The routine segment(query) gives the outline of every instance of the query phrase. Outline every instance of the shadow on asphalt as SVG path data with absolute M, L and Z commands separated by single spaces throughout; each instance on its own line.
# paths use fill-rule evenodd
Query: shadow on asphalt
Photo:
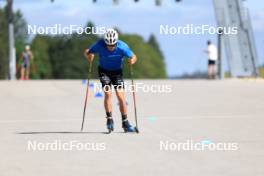
M 65 131 L 41 131 L 37 132 L 19 132 L 15 134 L 26 134 L 30 135 L 37 134 L 108 134 L 108 132 L 81 132 Z
M 104 132 L 97 132 L 93 131 L 89 132 L 85 132 L 71 131 L 37 131 L 39 132 L 35 131 L 31 131 L 29 132 L 18 132 L 15 134 L 30 135 L 45 134 L 112 134 L 110 133 L 117 134 L 139 134 L 137 133 L 126 133 L 122 131 L 110 132 L 112 133 Z

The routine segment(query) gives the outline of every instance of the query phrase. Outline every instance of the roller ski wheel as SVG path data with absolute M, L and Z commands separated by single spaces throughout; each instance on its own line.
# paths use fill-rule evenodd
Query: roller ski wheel
M 107 122 L 106 126 L 107 124 L 108 134 L 114 131 L 114 123 L 113 119 L 109 119 L 108 117 Z
M 138 127 L 133 127 L 129 122 L 128 120 L 124 120 L 122 123 L 122 127 L 125 133 L 138 133 L 139 132 L 137 128 Z

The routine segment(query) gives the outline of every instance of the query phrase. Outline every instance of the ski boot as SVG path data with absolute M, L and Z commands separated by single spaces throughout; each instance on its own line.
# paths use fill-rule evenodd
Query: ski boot
M 139 133 L 137 132 L 139 132 L 137 128 L 138 127 L 133 127 L 129 122 L 127 119 L 125 120 L 123 120 L 122 125 L 122 127 L 125 133 L 130 132 L 134 133 L 133 132 Z
M 107 123 L 106 124 L 108 131 L 108 133 L 112 133 L 110 132 L 114 131 L 114 122 L 112 118 L 107 118 Z

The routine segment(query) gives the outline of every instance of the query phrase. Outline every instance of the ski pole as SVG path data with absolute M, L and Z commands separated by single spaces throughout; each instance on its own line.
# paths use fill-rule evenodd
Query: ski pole
M 92 63 L 90 63 L 89 66 L 88 76 L 87 83 L 86 93 L 84 106 L 83 115 L 82 123 L 81 127 L 81 131 L 83 131 L 83 127 L 85 119 L 85 115 L 86 109 L 87 101 L 89 94 L 89 84 L 91 76 L 92 68 Z
M 133 68 L 131 64 L 130 67 L 130 75 L 132 86 L 133 99 L 134 109 L 135 120 L 137 132 L 139 132 L 138 129 L 137 114 L 136 99 L 136 97 L 134 85 L 133 73 L 134 75 L 133 70 Z

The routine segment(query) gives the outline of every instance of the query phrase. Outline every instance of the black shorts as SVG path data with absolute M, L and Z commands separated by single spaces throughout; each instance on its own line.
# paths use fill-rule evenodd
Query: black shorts
M 29 68 L 29 64 L 27 63 L 22 63 L 21 66 L 26 69 Z
M 109 71 L 104 69 L 100 67 L 98 67 L 98 72 L 99 78 L 103 88 L 106 86 L 112 87 L 110 86 L 113 85 L 115 89 L 120 88 L 124 88 L 123 73 L 122 69 L 113 71 Z
M 214 60 L 208 60 L 208 65 L 215 65 L 216 63 L 216 61 Z

